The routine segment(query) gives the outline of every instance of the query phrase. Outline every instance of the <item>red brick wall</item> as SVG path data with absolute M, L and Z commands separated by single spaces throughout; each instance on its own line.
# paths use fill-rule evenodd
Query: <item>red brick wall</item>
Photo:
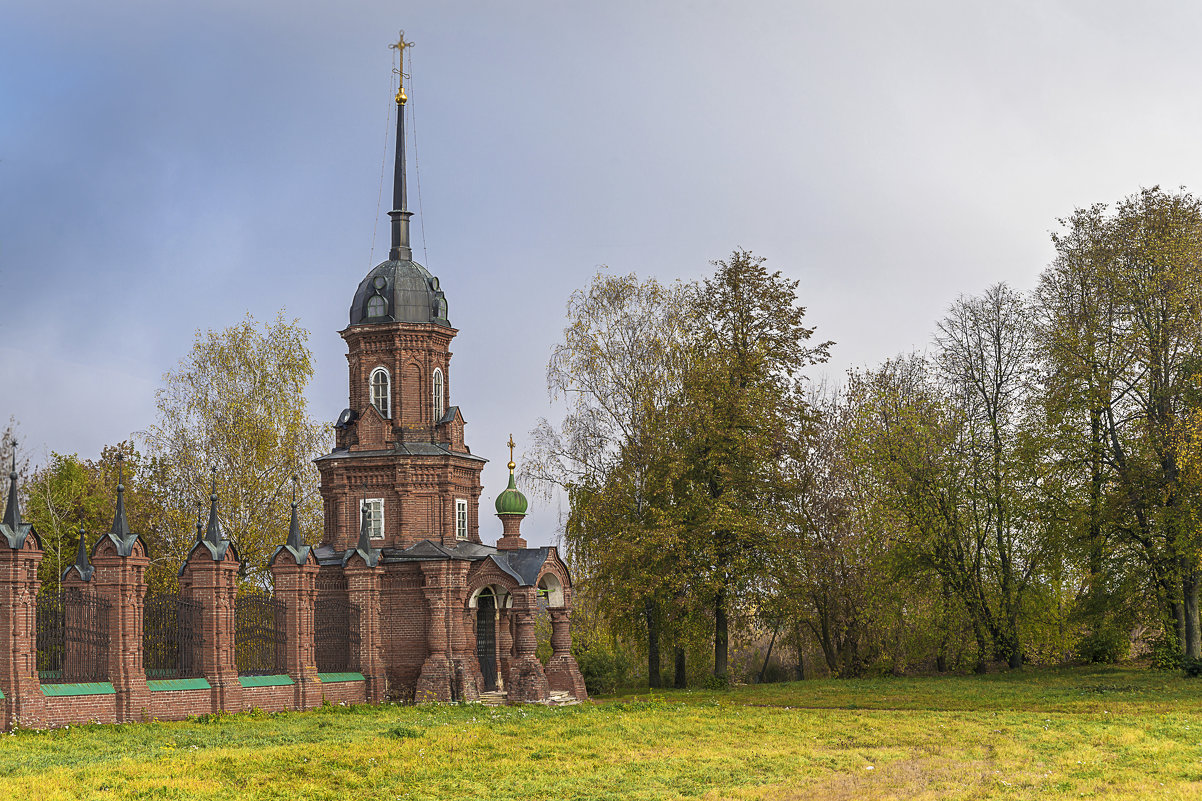
M 45 722 L 48 727 L 58 727 L 90 722 L 117 723 L 116 694 L 105 694 L 103 695 L 59 696 L 45 697 Z
M 211 710 L 211 691 L 207 689 L 199 690 L 175 690 L 150 692 L 149 717 L 163 720 L 182 720 L 193 715 L 208 714 Z
M 428 636 L 427 631 L 429 613 L 423 590 L 423 578 L 419 567 L 414 564 L 386 564 L 380 608 L 384 658 L 392 696 L 400 700 L 412 700 L 417 680 L 427 653 Z
M 267 711 L 284 711 L 292 708 L 294 699 L 294 688 L 291 684 L 282 686 L 256 687 L 244 687 L 242 693 L 242 709 L 247 710 L 257 708 Z
M 321 688 L 323 700 L 335 704 L 343 703 L 348 704 L 366 703 L 365 682 L 361 681 L 348 681 L 344 682 L 322 683 Z

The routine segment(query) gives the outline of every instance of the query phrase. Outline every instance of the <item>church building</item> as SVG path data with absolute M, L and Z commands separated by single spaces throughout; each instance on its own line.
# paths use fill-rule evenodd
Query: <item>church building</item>
M 479 503 L 485 459 L 472 453 L 465 440 L 465 419 L 452 394 L 451 343 L 457 332 L 450 321 L 446 294 L 439 280 L 413 259 L 406 188 L 404 75 L 398 92 L 391 243 L 388 259 L 371 270 L 354 290 L 347 327 L 340 332 L 347 345 L 349 404 L 338 418 L 334 451 L 317 459 L 324 510 L 324 538 L 313 550 L 318 562 L 317 599 L 346 597 L 350 565 L 360 561 L 379 586 L 378 622 L 360 621 L 361 636 L 377 633 L 380 664 L 363 672 L 377 687 L 369 696 L 425 701 L 473 700 L 485 693 L 503 693 L 512 701 L 548 701 L 551 697 L 585 699 L 584 681 L 570 651 L 571 577 L 555 547 L 528 548 L 519 528 L 528 503 L 515 484 L 511 438 L 508 486 L 495 501 L 503 535 L 492 545 L 482 540 Z M 545 668 L 536 655 L 535 619 L 543 607 L 550 615 L 552 654 Z M 397 45 L 403 69 L 406 43 L 403 36 Z

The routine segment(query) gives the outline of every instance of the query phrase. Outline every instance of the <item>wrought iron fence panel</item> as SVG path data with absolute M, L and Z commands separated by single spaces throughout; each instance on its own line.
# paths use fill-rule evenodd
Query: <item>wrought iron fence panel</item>
M 325 598 L 316 600 L 314 609 L 315 625 L 315 661 L 319 672 L 347 672 L 357 667 L 357 657 L 359 642 L 359 606 L 339 598 Z
M 202 677 L 201 653 L 203 646 L 201 631 L 201 603 L 181 596 L 176 592 L 147 594 L 144 605 L 143 658 L 145 673 L 151 679 Z
M 249 592 L 241 595 L 236 599 L 235 612 L 236 627 L 235 640 L 235 653 L 238 672 L 242 675 L 259 675 L 284 673 L 284 641 L 285 605 L 267 593 Z
M 110 604 L 95 594 L 73 586 L 61 593 L 43 593 L 38 595 L 36 605 L 36 631 L 37 665 L 40 681 L 45 684 L 102 682 L 108 680 L 109 636 L 109 616 Z

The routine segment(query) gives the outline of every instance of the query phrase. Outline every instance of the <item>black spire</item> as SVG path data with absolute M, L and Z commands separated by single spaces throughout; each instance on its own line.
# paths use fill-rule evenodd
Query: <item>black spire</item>
M 287 545 L 299 551 L 305 545 L 299 524 L 298 516 L 297 485 L 299 481 L 298 476 L 293 475 L 293 499 L 291 503 L 291 515 L 289 532 L 287 541 Z
M 90 564 L 86 547 L 85 537 L 85 529 L 81 526 L 79 533 L 79 539 L 75 563 L 64 571 L 62 577 L 65 580 L 68 574 L 73 570 L 77 571 L 81 579 L 86 582 L 90 580 L 94 572 L 94 567 Z
M 12 462 L 9 477 L 10 483 L 6 509 L 2 522 L 15 532 L 22 522 L 17 485 L 16 454 L 17 442 L 12 441 Z
M 212 478 L 210 501 L 210 513 L 204 539 L 208 543 L 215 548 L 219 547 L 224 538 L 218 515 L 218 499 L 216 483 L 216 465 L 211 467 Z
M 119 453 L 117 457 L 119 469 L 119 481 L 117 487 L 117 496 L 115 516 L 110 532 L 116 540 L 125 540 L 130 536 L 131 530 L 127 520 L 123 497 L 124 490 L 123 479 L 123 455 Z
M 292 477 L 293 485 L 293 497 L 291 505 L 291 519 L 288 537 L 285 544 L 277 548 L 268 563 L 273 564 L 277 555 L 282 551 L 286 551 L 290 553 L 298 565 L 304 565 L 308 560 L 311 547 L 304 544 L 303 536 L 300 529 L 298 515 L 298 493 L 299 477 L 295 473 Z
M 368 506 L 366 503 L 361 503 L 361 528 L 357 545 L 357 550 L 367 552 L 371 550 L 370 537 L 370 520 Z
M 133 547 L 139 537 L 132 532 L 128 523 L 124 503 L 123 465 L 124 459 L 123 454 L 118 453 L 117 457 L 119 470 L 119 479 L 117 489 L 116 509 L 112 526 L 106 536 L 112 541 L 119 556 L 128 557 L 133 553 Z
M 353 555 L 357 554 L 361 556 L 368 567 L 377 567 L 382 550 L 371 547 L 369 510 L 366 501 L 361 501 L 361 527 L 358 542 L 356 548 L 348 550 L 343 557 L 343 565 L 345 566 Z M 363 490 L 366 494 L 366 483 Z
M 9 476 L 10 482 L 8 498 L 4 516 L 0 521 L 0 533 L 11 549 L 16 550 L 23 548 L 28 534 L 32 532 L 39 548 L 41 544 L 31 525 L 22 521 L 17 485 L 16 454 L 17 443 L 14 439 L 11 443 L 12 450 L 12 462 Z
M 395 261 L 399 260 L 412 261 L 412 252 L 410 244 L 410 226 L 409 221 L 412 214 L 407 208 L 407 199 L 405 165 L 404 109 L 407 99 L 403 87 L 405 50 L 414 44 L 406 41 L 402 29 L 398 42 L 389 48 L 399 50 L 399 85 L 395 99 L 397 106 L 397 121 L 394 174 L 393 210 L 388 213 L 391 219 L 391 247 L 388 259 Z
M 221 561 L 232 544 L 230 540 L 225 539 L 218 516 L 218 499 L 216 481 L 217 468 L 214 464 L 211 468 L 212 478 L 210 500 L 210 512 L 207 527 L 202 535 L 199 513 L 201 504 L 198 502 L 197 542 L 191 550 L 204 546 L 209 552 L 214 561 Z M 180 568 L 181 574 L 184 566 Z M 238 553 L 235 547 L 235 555 Z

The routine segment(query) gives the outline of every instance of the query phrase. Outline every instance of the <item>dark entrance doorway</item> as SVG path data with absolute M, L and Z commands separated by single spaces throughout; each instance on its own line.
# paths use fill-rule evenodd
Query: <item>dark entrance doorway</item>
M 490 590 L 486 590 L 477 597 L 476 643 L 478 660 L 484 684 L 484 691 L 497 691 L 496 627 L 496 599 Z

